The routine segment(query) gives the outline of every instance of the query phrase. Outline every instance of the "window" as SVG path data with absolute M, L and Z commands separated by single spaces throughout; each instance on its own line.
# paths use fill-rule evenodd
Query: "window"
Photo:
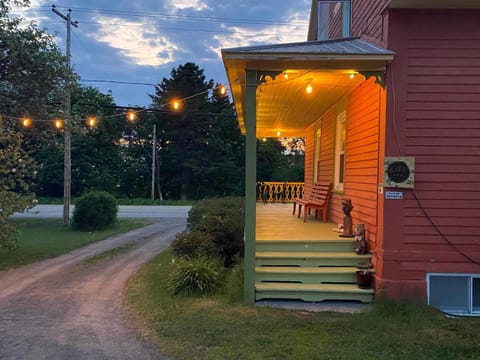
M 346 111 L 341 111 L 337 116 L 335 135 L 335 169 L 334 176 L 335 186 L 335 190 L 339 191 L 343 191 L 344 187 L 345 160 L 346 129 Z
M 318 16 L 317 40 L 323 40 L 343 38 L 351 36 L 351 0 L 334 1 L 328 0 L 318 0 L 317 6 Z
M 458 315 L 480 315 L 480 274 L 475 275 L 463 274 L 427 274 L 427 289 L 428 303 L 432 306 L 437 308 L 447 313 Z

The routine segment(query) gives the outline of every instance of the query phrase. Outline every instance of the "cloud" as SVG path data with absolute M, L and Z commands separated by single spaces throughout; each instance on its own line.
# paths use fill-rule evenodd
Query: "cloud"
M 218 34 L 212 38 L 217 42 L 217 46 L 211 46 L 210 50 L 214 51 L 221 58 L 221 49 L 267 44 L 289 43 L 306 41 L 307 34 L 306 27 L 307 21 L 305 14 L 297 13 L 293 13 L 289 18 L 285 24 L 277 25 L 270 25 L 260 28 L 232 26 L 223 25 L 222 28 L 225 32 L 230 30 L 231 34 Z
M 146 66 L 161 66 L 175 61 L 175 53 L 179 50 L 177 46 L 166 37 L 159 34 L 157 29 L 145 19 L 138 22 L 128 21 L 124 19 L 116 17 L 97 16 L 95 21 L 98 22 L 100 27 L 98 32 L 89 35 L 96 40 L 107 44 L 111 47 L 120 50 L 121 53 L 132 61 L 137 65 Z
M 168 0 L 167 3 L 167 7 L 173 11 L 174 12 L 178 12 L 176 11 L 187 9 L 191 9 L 199 11 L 203 11 L 204 10 L 209 9 L 208 5 L 206 1 L 198 0 Z

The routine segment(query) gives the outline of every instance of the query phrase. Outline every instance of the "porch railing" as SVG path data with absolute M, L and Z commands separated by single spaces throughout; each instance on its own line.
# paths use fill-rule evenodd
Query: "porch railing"
M 274 203 L 277 202 L 293 202 L 293 198 L 302 198 L 304 191 L 304 182 L 257 182 L 257 201 L 270 202 Z

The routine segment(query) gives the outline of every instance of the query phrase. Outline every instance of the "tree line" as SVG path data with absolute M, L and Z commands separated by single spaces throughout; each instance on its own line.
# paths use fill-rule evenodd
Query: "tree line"
M 155 197 L 166 199 L 196 199 L 244 194 L 244 138 L 239 129 L 233 106 L 228 95 L 220 93 L 218 84 L 205 76 L 204 71 L 191 61 L 172 69 L 169 77 L 159 80 L 151 97 L 151 106 L 138 111 L 136 121 L 128 121 L 125 116 L 125 109 L 117 106 L 111 93 L 104 93 L 93 87 L 81 85 L 77 74 L 68 68 L 66 60 L 51 35 L 33 24 L 21 28 L 19 19 L 10 16 L 9 10 L 12 3 L 24 4 L 28 1 L 0 0 L 0 95 L 1 137 L 19 139 L 16 151 L 2 143 L 0 170 L 2 178 L 20 177 L 5 160 L 11 151 L 22 152 L 22 157 L 28 165 L 28 176 L 21 175 L 27 186 L 4 187 L 4 191 L 34 193 L 38 196 L 59 197 L 63 195 L 63 161 L 64 148 L 63 131 L 54 128 L 50 122 L 35 120 L 62 118 L 65 87 L 71 84 L 72 130 L 72 196 L 78 196 L 90 190 L 105 190 L 119 197 L 150 197 L 152 182 L 152 160 L 155 160 Z M 303 177 L 303 155 L 301 151 L 286 151 L 288 146 L 276 139 L 258 141 L 258 181 L 300 181 Z M 18 120 L 20 116 L 32 116 L 32 126 L 24 129 Z M 175 112 L 169 105 L 173 99 L 189 99 Z M 85 121 L 91 114 L 97 117 L 96 126 L 91 127 Z M 153 146 L 153 131 L 156 127 L 156 142 Z

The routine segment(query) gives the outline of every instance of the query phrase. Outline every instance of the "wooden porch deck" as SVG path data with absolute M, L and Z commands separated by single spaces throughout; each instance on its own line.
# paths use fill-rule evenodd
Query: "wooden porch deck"
M 296 217 L 298 213 L 292 216 L 293 203 L 257 203 L 256 212 L 256 240 L 341 240 L 337 232 L 333 231 L 337 226 L 335 223 L 323 223 L 320 215 L 317 220 L 313 216 L 309 216 L 307 223 L 303 223 L 303 216 L 300 218 Z

